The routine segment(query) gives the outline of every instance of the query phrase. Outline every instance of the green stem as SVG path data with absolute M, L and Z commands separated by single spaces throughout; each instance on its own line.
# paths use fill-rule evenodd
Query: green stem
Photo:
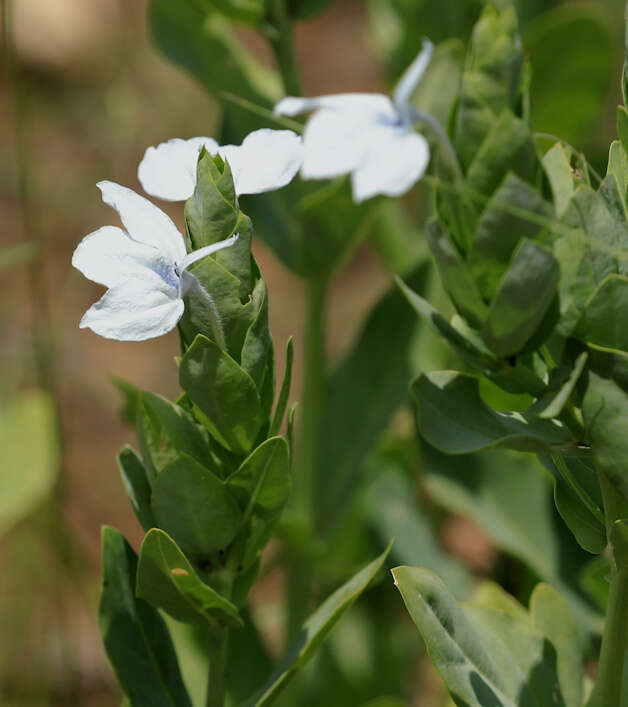
M 288 15 L 285 0 L 270 0 L 269 5 L 270 30 L 266 35 L 271 45 L 281 76 L 285 93 L 289 95 L 298 96 L 302 95 L 302 85 L 294 54 L 292 31 L 292 24 Z
M 611 544 L 611 558 L 612 570 L 609 596 L 597 678 L 594 690 L 588 707 L 620 707 L 625 652 L 627 647 L 628 625 L 628 567 L 618 566 L 612 554 Z M 598 472 L 606 514 L 607 536 L 610 542 L 610 530 L 617 516 L 616 492 L 602 471 Z
M 324 347 L 325 329 L 325 303 L 327 288 L 327 278 L 314 276 L 308 280 L 305 338 L 305 349 L 304 376 L 300 408 L 303 412 L 299 433 L 298 452 L 296 461 L 293 497 L 293 506 L 298 518 L 304 525 L 308 533 L 314 533 L 316 525 L 314 500 L 319 459 L 320 431 L 325 361 Z M 297 634 L 308 613 L 312 581 L 312 557 L 293 557 L 291 564 L 288 591 L 288 609 L 287 634 L 290 639 Z
M 228 637 L 228 628 L 220 628 L 212 631 L 210 636 L 209 649 L 209 679 L 206 698 L 206 707 L 224 707 L 226 691 L 226 680 Z

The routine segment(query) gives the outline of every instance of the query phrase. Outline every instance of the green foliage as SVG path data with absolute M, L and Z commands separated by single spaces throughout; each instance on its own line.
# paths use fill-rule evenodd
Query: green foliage
M 321 606 L 308 618 L 295 642 L 284 659 L 265 685 L 260 690 L 247 704 L 258 707 L 271 704 L 294 676 L 312 657 L 325 640 L 336 623 L 371 582 L 382 566 L 390 550 L 390 545 L 383 553 L 357 573 L 325 600 Z
M 143 529 L 147 531 L 156 526 L 151 505 L 151 484 L 145 468 L 137 453 L 130 446 L 125 446 L 118 456 L 118 464 L 124 486 L 136 516 Z
M 103 580 L 99 611 L 99 625 L 105 648 L 121 685 L 131 704 L 149 704 L 158 707 L 191 707 L 191 703 L 182 681 L 176 656 L 166 625 L 157 610 L 135 595 L 137 557 L 122 535 L 114 529 L 105 527 L 102 534 Z
M 539 452 L 548 451 L 564 452 L 575 442 L 566 426 L 539 419 L 528 419 L 517 413 L 496 412 L 484 403 L 480 396 L 477 381 L 474 377 L 450 371 L 441 371 L 421 375 L 413 384 L 412 390 L 417 402 L 417 415 L 420 432 L 429 443 L 448 454 L 463 454 L 494 447 L 500 447 L 523 451 Z
M 321 457 L 317 482 L 317 511 L 322 529 L 329 530 L 360 479 L 364 460 L 372 448 L 375 440 L 384 430 L 394 412 L 408 400 L 407 383 L 414 370 L 413 359 L 421 326 L 408 309 L 401 294 L 395 288 L 386 293 L 369 315 L 363 328 L 352 348 L 330 373 L 325 384 L 324 405 L 327 412 L 322 422 L 320 451 Z M 414 287 L 423 290 L 427 287 L 428 277 L 427 263 L 421 262 L 407 278 Z
M 154 528 L 145 537 L 141 547 L 137 575 L 136 597 L 146 600 L 155 607 L 162 609 L 178 620 L 193 623 L 200 621 L 207 621 L 213 626 L 217 624 L 241 627 L 243 623 L 235 606 L 213 589 L 202 581 L 175 542 L 162 530 Z
M 565 5 L 541 14 L 523 30 L 523 41 L 529 55 L 533 78 L 530 99 L 532 124 L 535 130 L 553 134 L 572 144 L 582 144 L 601 113 L 609 92 L 612 66 L 613 45 L 609 21 L 602 8 L 593 4 L 580 6 L 576 5 Z
M 55 412 L 51 400 L 43 391 L 33 390 L 21 392 L 7 402 L 0 414 L 0 535 L 6 532 L 40 506 L 50 494 L 56 481 L 58 469 L 58 456 Z
M 399 567 L 393 570 L 394 579 L 410 614 L 425 639 L 430 655 L 456 703 L 480 707 L 488 705 L 515 707 L 531 704 L 561 704 L 567 707 L 581 706 L 583 685 L 582 654 L 579 649 L 580 638 L 575 621 L 564 599 L 547 585 L 539 585 L 532 596 L 529 615 L 522 618 L 522 611 L 505 612 L 502 605 L 497 609 L 469 604 L 459 605 L 437 575 L 421 567 Z

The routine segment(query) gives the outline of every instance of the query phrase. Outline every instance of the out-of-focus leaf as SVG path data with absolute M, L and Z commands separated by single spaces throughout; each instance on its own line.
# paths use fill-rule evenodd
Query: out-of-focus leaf
M 35 257 L 37 250 L 35 245 L 31 243 L 20 243 L 7 246 L 0 250 L 0 273 L 4 270 L 29 261 Z
M 35 389 L 21 392 L 7 402 L 0 412 L 0 535 L 5 532 L 38 507 L 51 494 L 58 472 L 58 454 L 55 411 L 49 396 L 42 391 Z
M 609 91 L 612 78 L 613 45 L 609 22 L 601 5 L 589 3 L 581 5 L 565 5 L 544 13 L 526 27 L 523 33 L 523 42 L 532 67 L 531 100 L 532 123 L 535 130 L 551 133 L 573 144 L 580 144 L 600 115 Z
M 320 462 L 316 506 L 324 529 L 341 510 L 360 473 L 362 463 L 372 448 L 379 433 L 384 429 L 393 413 L 408 400 L 407 385 L 414 369 L 413 356 L 421 324 L 400 292 L 395 287 L 383 297 L 370 314 L 351 351 L 336 367 L 325 382 L 324 409 L 328 411 L 322 420 Z M 419 291 L 425 290 L 429 267 L 425 262 L 420 264 L 407 279 L 409 286 Z
M 232 32 L 228 22 L 217 13 L 205 10 L 192 0 L 180 0 L 176 3 L 169 0 L 150 0 L 150 21 L 153 40 L 161 51 L 172 61 L 185 69 L 211 93 L 219 98 L 222 91 L 226 91 L 259 105 L 269 107 L 282 95 L 278 76 L 250 54 Z M 259 117 L 237 107 L 230 107 L 228 113 L 241 136 L 260 127 Z
M 182 680 L 176 656 L 168 630 L 159 613 L 143 600 L 136 597 L 135 590 L 137 566 L 137 557 L 122 535 L 112 528 L 104 527 L 102 535 L 103 581 L 99 611 L 99 625 L 106 651 L 124 691 L 133 705 L 150 705 L 156 707 L 192 707 Z
M 364 499 L 365 515 L 380 539 L 396 538 L 391 552 L 392 560 L 406 564 L 420 564 L 438 573 L 454 590 L 455 595 L 460 599 L 468 598 L 472 584 L 472 577 L 461 562 L 443 551 L 430 524 L 428 516 L 423 510 L 411 483 L 391 462 L 381 458 L 376 454 L 368 463 L 376 477 L 368 486 Z
M 423 437 L 433 446 L 449 454 L 463 454 L 493 447 L 501 447 L 523 451 L 566 451 L 574 442 L 569 430 L 563 424 L 537 419 L 526 420 L 521 414 L 497 412 L 489 408 L 480 397 L 477 378 L 452 371 L 441 371 L 420 375 L 412 385 L 412 391 L 417 403 L 417 413 L 419 429 Z
M 208 621 L 212 626 L 219 624 L 240 627 L 243 623 L 235 606 L 228 600 L 202 581 L 192 566 L 173 540 L 162 530 L 153 527 L 145 537 L 141 546 L 137 575 L 136 595 L 181 621 L 188 622 Z
M 262 707 L 271 704 L 294 676 L 314 655 L 344 613 L 367 587 L 381 568 L 390 550 L 391 544 L 383 553 L 361 570 L 325 600 L 321 606 L 307 619 L 299 635 L 281 664 L 258 693 L 246 704 L 257 707 Z
M 427 447 L 424 451 L 425 465 L 424 477 L 426 488 L 432 498 L 449 511 L 471 519 L 483 528 L 497 547 L 525 562 L 540 578 L 554 586 L 568 599 L 579 620 L 591 630 L 600 631 L 601 617 L 582 597 L 576 590 L 581 569 L 590 556 L 580 549 L 553 508 L 551 480 L 532 457 L 497 450 L 461 457 L 443 455 Z

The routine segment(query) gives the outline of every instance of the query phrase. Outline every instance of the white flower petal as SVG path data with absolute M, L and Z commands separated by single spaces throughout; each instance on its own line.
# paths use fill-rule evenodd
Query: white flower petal
M 419 134 L 398 130 L 380 130 L 371 132 L 369 146 L 360 165 L 352 174 L 352 181 L 354 201 L 359 202 L 379 194 L 398 196 L 406 192 L 423 174 L 429 162 L 429 147 L 424 137 Z
M 361 93 L 345 93 L 328 95 L 310 98 L 286 97 L 280 100 L 274 108 L 274 114 L 279 115 L 293 116 L 316 109 L 327 109 L 343 111 L 356 111 L 364 113 L 388 115 L 394 117 L 395 111 L 389 98 L 383 94 Z
M 260 129 L 249 134 L 240 146 L 229 145 L 219 148 L 220 155 L 228 161 L 231 168 L 237 194 L 255 194 L 283 187 L 291 181 L 301 166 L 303 155 L 303 145 L 300 136 L 289 130 Z
M 163 335 L 171 330 L 176 326 L 184 311 L 184 302 L 178 297 L 178 293 L 166 292 L 153 288 L 150 284 L 139 280 L 130 280 L 108 290 L 103 297 L 86 312 L 80 323 L 80 328 L 89 328 L 101 336 L 122 341 L 141 341 Z
M 97 184 L 102 193 L 103 201 L 118 211 L 119 215 L 131 238 L 139 242 L 156 248 L 162 257 L 172 263 L 176 263 L 186 255 L 186 250 L 183 238 L 170 218 L 152 203 L 132 190 L 109 181 L 102 181 Z
M 148 147 L 143 158 L 138 167 L 138 178 L 145 192 L 151 195 L 165 200 L 176 201 L 183 201 L 192 196 L 196 182 L 196 177 L 198 154 L 203 146 L 214 156 L 218 150 L 218 143 L 210 137 L 197 137 L 186 140 L 176 138 L 160 144 L 156 147 Z
M 174 271 L 171 264 L 166 261 L 156 249 L 132 239 L 120 228 L 112 226 L 105 226 L 83 238 L 72 255 L 72 265 L 91 280 L 111 288 L 129 279 L 137 278 L 153 281 L 156 287 L 160 287 L 160 279 L 172 282 Z
M 179 268 L 182 273 L 187 268 L 192 264 L 205 257 L 224 248 L 231 246 L 239 239 L 239 233 L 236 233 L 228 238 L 203 247 L 186 255 L 179 264 Z
M 393 101 L 398 110 L 404 111 L 406 108 L 415 89 L 426 70 L 433 53 L 434 45 L 428 40 L 424 40 L 421 51 L 406 70 L 399 81 L 393 95 Z
M 314 179 L 329 178 L 348 173 L 359 165 L 366 146 L 363 138 L 366 131 L 375 124 L 371 115 L 364 115 L 355 111 L 340 111 L 321 109 L 314 114 L 307 123 L 304 135 L 304 159 L 301 173 L 304 179 Z

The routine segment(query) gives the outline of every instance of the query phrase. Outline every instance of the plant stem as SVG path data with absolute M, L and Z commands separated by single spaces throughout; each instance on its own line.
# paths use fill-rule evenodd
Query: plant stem
M 223 707 L 225 699 L 226 685 L 227 654 L 228 642 L 228 628 L 220 628 L 212 631 L 209 644 L 209 678 L 206 699 L 206 707 Z
M 271 31 L 267 33 L 268 40 L 271 45 L 281 76 L 285 93 L 289 95 L 298 96 L 302 95 L 301 81 L 296 62 L 293 49 L 292 26 L 287 11 L 285 0 L 270 0 L 269 5 L 269 15 L 271 23 Z
M 613 555 L 611 545 L 611 560 L 612 570 L 609 596 L 597 678 L 594 690 L 588 707 L 620 707 L 625 652 L 627 647 L 628 625 L 628 567 L 618 566 Z M 602 471 L 598 470 L 598 474 L 603 497 L 606 516 L 607 535 L 610 543 L 610 529 L 617 518 L 616 493 L 610 482 Z
M 319 461 L 320 429 L 322 410 L 322 392 L 324 381 L 325 357 L 324 351 L 325 335 L 325 304 L 328 281 L 326 277 L 313 276 L 308 280 L 305 337 L 305 352 L 304 375 L 301 399 L 302 420 L 300 427 L 293 496 L 293 506 L 299 520 L 303 522 L 308 533 L 314 533 L 316 525 L 314 500 L 316 489 L 316 480 Z M 295 557 L 291 564 L 288 594 L 288 637 L 295 637 L 308 613 L 312 577 L 312 557 Z

